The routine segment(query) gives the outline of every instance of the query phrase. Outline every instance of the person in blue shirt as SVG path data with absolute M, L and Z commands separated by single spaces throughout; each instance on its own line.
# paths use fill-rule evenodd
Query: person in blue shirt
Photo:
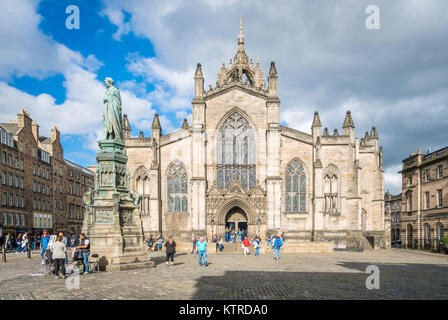
M 199 259 L 199 266 L 202 266 L 202 260 L 204 260 L 204 265 L 207 266 L 208 266 L 207 259 L 206 260 L 207 252 L 207 243 L 202 236 L 201 236 L 196 244 L 196 252 L 198 253 Z
M 50 241 L 50 235 L 48 234 L 46 229 L 44 229 L 41 238 L 40 246 L 41 252 L 40 252 L 43 261 L 44 255 Z M 42 264 L 44 264 L 44 260 L 43 262 L 42 260 Z
M 278 236 L 276 236 L 274 241 L 273 244 L 274 259 L 279 260 L 279 258 L 280 250 L 283 245 L 283 243 L 280 237 Z

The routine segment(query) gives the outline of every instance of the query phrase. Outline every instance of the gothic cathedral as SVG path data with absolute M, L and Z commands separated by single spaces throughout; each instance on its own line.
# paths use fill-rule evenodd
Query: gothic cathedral
M 282 231 L 287 241 L 332 241 L 335 248 L 359 250 L 365 246 L 366 240 L 375 248 L 386 247 L 388 234 L 384 216 L 384 174 L 382 164 L 382 150 L 378 144 L 378 136 L 375 127 L 360 140 L 354 137 L 354 123 L 348 110 L 340 134 L 336 130 L 330 135 L 327 128 L 323 130 L 317 111 L 309 134 L 279 124 L 280 102 L 277 90 L 278 75 L 273 61 L 270 66 L 267 82 L 258 62 L 254 65 L 245 52 L 243 32 L 240 26 L 237 52 L 227 67 L 223 62 L 215 87 L 204 91 L 204 77 L 199 63 L 194 76 L 195 90 L 192 105 L 192 124 L 185 121 L 179 130 L 163 135 L 158 116 L 155 115 L 152 126 L 152 137 L 131 137 L 129 119 L 124 115 L 123 125 L 128 165 L 131 175 L 131 188 L 142 196 L 140 211 L 145 234 L 174 234 L 178 241 L 189 241 L 192 235 L 205 235 L 210 239 L 214 233 L 222 236 L 226 227 L 246 230 L 249 236 L 259 235 L 263 238 L 268 234 Z

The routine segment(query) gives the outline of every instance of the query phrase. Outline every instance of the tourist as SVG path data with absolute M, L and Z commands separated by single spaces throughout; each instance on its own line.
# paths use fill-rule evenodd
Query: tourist
M 42 258 L 42 264 L 45 264 L 44 259 L 44 255 L 50 241 L 50 235 L 48 234 L 46 228 L 45 230 L 44 228 L 43 233 L 40 239 L 40 250 L 41 250 L 40 254 Z
M 235 237 L 235 231 L 236 230 L 232 229 L 231 234 L 231 243 L 234 243 Z
M 216 249 L 215 253 L 217 253 L 219 249 L 219 240 L 216 234 L 213 239 L 213 242 L 217 243 L 216 244 Z
M 149 239 L 148 240 L 148 246 L 150 251 L 153 251 L 153 247 L 154 243 L 153 235 L 151 234 Z
M 162 251 L 163 239 L 162 235 L 161 234 L 161 233 L 158 234 L 157 243 L 157 247 L 159 252 Z
M 196 250 L 196 246 L 197 240 L 194 234 L 192 237 L 192 244 L 193 246 L 191 254 L 193 254 Z
M 25 233 L 22 238 L 21 248 L 21 252 L 24 253 L 26 253 L 28 248 L 29 239 L 28 232 L 25 232 Z
M 207 266 L 208 266 L 207 259 L 206 260 L 207 252 L 207 243 L 202 236 L 201 236 L 197 242 L 196 245 L 196 250 L 198 254 L 199 258 L 199 266 L 202 266 L 202 260 L 204 260 L 204 265 Z
M 19 233 L 16 239 L 16 246 L 17 244 L 16 250 L 16 254 L 20 252 L 21 248 L 22 236 L 23 235 Z
M 251 245 L 249 240 L 245 237 L 242 243 L 242 246 L 244 250 L 244 255 L 249 255 L 250 253 L 250 249 L 249 251 L 250 245 Z
M 256 237 L 253 242 L 253 244 L 255 251 L 255 256 L 259 256 L 260 244 L 259 238 L 257 237 Z
M 219 252 L 222 252 L 224 247 L 223 245 L 223 241 L 222 237 L 220 237 L 218 242 L 218 246 Z
M 60 278 L 59 274 L 59 270 L 61 272 L 62 276 L 62 278 L 65 278 L 66 274 L 65 267 L 65 262 L 67 258 L 66 249 L 66 244 L 62 242 L 63 238 L 63 237 L 59 235 L 56 239 L 56 240 L 51 246 L 52 256 L 53 262 L 54 260 L 55 269 L 54 273 L 56 278 Z
M 80 236 L 80 245 L 75 248 L 77 248 L 81 249 L 81 251 L 83 258 L 82 262 L 83 266 L 83 271 L 81 274 L 81 275 L 87 272 L 88 274 L 89 272 L 89 263 L 88 259 L 90 254 L 90 242 L 89 240 L 84 233 L 81 233 Z
M 5 246 L 9 251 L 13 252 L 12 240 L 12 236 L 11 233 L 8 233 L 6 246 Z
M 279 260 L 280 250 L 283 245 L 283 243 L 280 237 L 279 236 L 275 236 L 275 241 L 274 239 L 273 245 L 274 259 Z
M 170 265 L 169 264 L 173 265 L 174 261 L 174 255 L 176 251 L 175 249 L 176 247 L 176 243 L 173 239 L 173 236 L 170 236 L 168 240 L 165 244 L 166 250 L 166 265 Z M 171 260 L 170 264 L 169 261 L 169 260 Z
M 61 242 L 67 247 L 68 240 L 67 239 L 64 235 L 63 232 L 59 232 L 58 236 L 61 237 Z M 66 254 L 65 263 L 66 264 L 68 264 L 68 258 Z
M 241 242 L 242 240 L 242 233 L 241 229 L 239 229 L 238 234 L 238 242 Z
M 226 243 L 229 242 L 229 229 L 227 226 L 225 229 L 225 241 Z

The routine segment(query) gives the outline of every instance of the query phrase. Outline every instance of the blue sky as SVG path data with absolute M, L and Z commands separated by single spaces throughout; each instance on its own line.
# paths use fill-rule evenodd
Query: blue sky
M 376 125 L 384 151 L 385 185 L 394 193 L 400 192 L 401 178 L 398 173 L 402 159 L 420 147 L 423 152 L 447 146 L 448 106 L 448 28 L 444 14 L 448 9 L 448 2 L 441 0 L 413 1 L 398 0 L 394 1 L 379 0 L 374 3 L 381 9 L 381 30 L 372 31 L 365 28 L 366 8 L 372 1 L 317 1 L 219 0 L 164 1 L 120 0 L 18 0 L 0 2 L 0 40 L 4 45 L 0 49 L 0 122 L 15 118 L 22 106 L 40 126 L 41 134 L 48 135 L 52 124 L 60 129 L 66 158 L 86 166 L 95 163 L 97 142 L 102 133 L 102 99 L 105 89 L 103 81 L 106 76 L 112 77 L 122 93 L 123 112 L 128 113 L 134 136 L 142 129 L 148 137 L 154 113 L 159 112 L 165 134 L 181 126 L 183 118 L 190 119 L 193 88 L 193 75 L 196 63 L 201 62 L 207 87 L 215 84 L 216 76 L 223 61 L 227 62 L 236 53 L 239 18 L 243 17 L 246 51 L 255 61 L 259 56 L 262 69 L 267 76 L 270 61 L 275 61 L 278 73 L 282 123 L 309 134 L 314 111 L 318 110 L 324 127 L 341 129 L 346 110 L 351 110 L 355 125 L 355 135 L 362 137 Z M 67 5 L 77 5 L 80 10 L 80 30 L 70 30 L 65 27 Z

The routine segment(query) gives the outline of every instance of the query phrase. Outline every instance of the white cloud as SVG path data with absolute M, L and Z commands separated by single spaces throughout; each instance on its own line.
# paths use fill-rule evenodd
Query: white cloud
M 383 171 L 385 171 L 384 175 L 385 179 L 385 191 L 389 190 L 392 194 L 396 194 L 401 192 L 402 184 L 402 177 L 401 173 L 397 173 L 403 168 L 400 164 L 396 164 L 388 167 Z

